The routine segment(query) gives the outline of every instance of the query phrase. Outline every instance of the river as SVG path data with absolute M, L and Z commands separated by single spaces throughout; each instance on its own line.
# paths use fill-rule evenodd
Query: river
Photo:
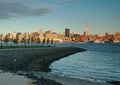
M 102 80 L 109 81 L 107 80 L 114 81 L 120 81 L 120 44 L 101 44 L 87 43 L 89 44 L 82 43 L 84 44 L 79 43 L 77 44 L 56 44 L 56 46 L 72 46 L 76 47 L 83 48 L 87 49 L 87 51 L 74 54 L 75 55 L 70 55 L 70 56 L 59 60 L 54 62 L 50 65 L 50 67 L 52 70 L 52 72 L 50 73 L 57 74 L 61 74 L 75 78 L 89 78 L 93 79 Z

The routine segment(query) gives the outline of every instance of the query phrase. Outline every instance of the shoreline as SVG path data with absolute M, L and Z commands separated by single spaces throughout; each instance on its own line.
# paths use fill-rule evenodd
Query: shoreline
M 31 79 L 36 81 L 32 83 L 35 83 L 33 84 L 42 85 L 114 85 L 108 82 L 94 79 L 93 80 L 89 79 L 77 78 L 72 78 L 68 76 L 66 76 L 62 74 L 52 74 L 48 72 L 41 72 L 35 71 L 31 71 L 25 72 L 19 71 L 15 74 L 26 76 Z
M 42 71 L 47 72 L 51 71 L 49 67 L 49 66 L 52 62 L 68 56 L 78 52 L 87 51 L 84 49 L 72 47 L 44 47 L 42 48 L 26 48 L 10 49 L 0 49 L 0 69 L 3 70 L 17 71 L 21 70 L 22 71 Z
M 51 71 L 51 69 L 49 67 L 50 64 L 55 61 L 73 54 L 78 52 L 87 51 L 84 49 L 72 47 L 45 47 L 41 48 L 28 48 L 10 49 L 0 49 L 0 69 L 10 71 L 8 72 L 13 72 L 17 74 L 19 74 L 19 73 L 16 72 L 23 71 L 23 73 L 21 73 L 23 76 L 25 71 L 26 73 L 25 77 L 26 76 L 29 78 L 34 79 L 37 81 L 32 83 L 37 83 L 38 85 L 42 85 L 38 83 L 40 83 L 44 84 L 46 82 L 48 83 L 44 85 L 70 85 L 70 84 L 72 85 L 72 82 L 74 82 L 73 85 L 79 85 L 79 83 L 86 85 L 112 85 L 108 82 L 109 83 L 105 82 L 105 84 L 101 82 L 93 82 L 88 80 L 73 78 L 68 77 L 64 76 L 56 75 L 50 74 L 46 75 L 47 73 Z M 66 81 L 66 84 L 63 83 Z M 48 76 L 51 75 L 50 77 Z M 52 76 L 52 80 L 51 78 Z

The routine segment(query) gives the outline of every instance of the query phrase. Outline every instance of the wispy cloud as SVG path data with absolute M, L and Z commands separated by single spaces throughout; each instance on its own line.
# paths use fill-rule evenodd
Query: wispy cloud
M 0 19 L 7 19 L 18 18 L 22 17 L 37 16 L 43 16 L 50 13 L 52 11 L 52 7 L 43 6 L 39 7 L 35 7 L 37 8 L 30 6 L 26 5 L 22 3 L 19 3 L 23 1 L 24 0 L 10 0 L 14 2 L 7 1 L 9 0 L 3 1 L 5 0 L 0 0 Z
M 110 18 L 119 19 L 120 19 L 120 16 L 113 16 Z
M 109 19 L 120 19 L 120 16 L 109 16 L 111 17 L 106 17 Z
M 86 1 L 84 0 L 58 0 L 56 1 L 63 2 L 67 2 L 65 3 L 70 2 L 81 1 Z
M 0 2 L 12 2 L 10 3 L 15 2 L 21 2 L 32 1 L 36 1 L 34 0 L 0 0 Z
M 68 2 L 75 1 L 77 0 L 58 0 L 62 2 Z

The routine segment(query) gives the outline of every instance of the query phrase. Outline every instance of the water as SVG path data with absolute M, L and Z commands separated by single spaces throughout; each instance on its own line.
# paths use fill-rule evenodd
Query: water
M 78 78 L 91 78 L 101 80 L 106 80 L 104 81 L 111 80 L 120 81 L 120 44 L 67 44 L 69 45 L 63 44 L 55 44 L 58 46 L 72 46 L 86 48 L 87 50 L 87 51 L 74 54 L 75 55 L 69 55 L 71 56 L 62 59 L 51 64 L 50 68 L 52 69 L 52 73 L 54 74 L 58 73 L 62 74 L 61 73 L 67 76 Z
M 27 78 L 23 76 L 16 75 L 12 73 L 7 73 L 9 72 L 5 73 L 0 73 L 0 85 L 34 85 L 30 82 L 32 82 L 32 80 Z

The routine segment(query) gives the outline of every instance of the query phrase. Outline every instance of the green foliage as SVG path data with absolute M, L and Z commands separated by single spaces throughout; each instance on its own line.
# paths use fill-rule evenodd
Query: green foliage
M 42 43 L 44 44 L 45 42 L 45 38 L 44 38 Z
M 50 41 L 50 40 L 48 37 L 47 41 L 47 45 Z
M 54 40 L 53 42 L 53 38 L 51 41 L 51 44 L 53 44 Z
M 5 38 L 4 42 L 7 43 L 9 42 L 9 39 L 7 38 Z
M 38 42 L 36 43 L 41 43 L 41 40 L 42 39 L 38 38 Z
M 17 39 L 13 39 L 13 43 L 18 43 Z

